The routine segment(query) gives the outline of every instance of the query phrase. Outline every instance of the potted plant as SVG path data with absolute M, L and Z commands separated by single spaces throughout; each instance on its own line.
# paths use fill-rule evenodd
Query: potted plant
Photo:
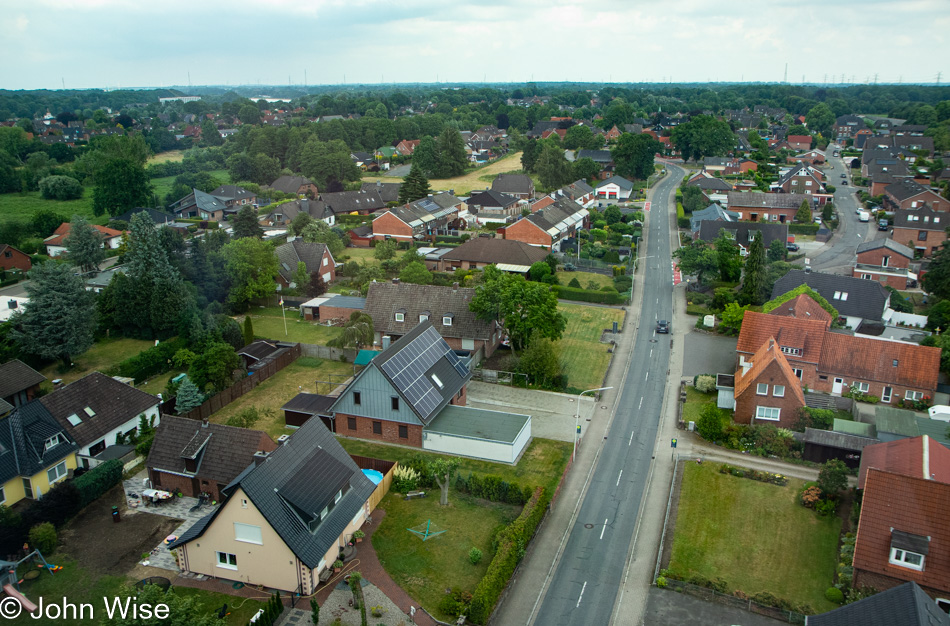
M 338 573 L 342 570 L 343 564 L 342 560 L 337 559 L 333 564 L 334 573 Z
M 365 537 L 365 533 L 361 530 L 356 530 L 353 534 L 353 538 L 355 539 L 356 543 L 361 543 L 362 539 Z

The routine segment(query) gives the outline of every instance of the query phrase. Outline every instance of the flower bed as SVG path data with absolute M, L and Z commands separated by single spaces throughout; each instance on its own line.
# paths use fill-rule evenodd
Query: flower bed
M 777 485 L 784 486 L 788 484 L 788 477 L 780 474 L 765 472 L 753 469 L 735 467 L 724 464 L 719 469 L 719 473 L 728 474 L 738 477 L 745 478 Z

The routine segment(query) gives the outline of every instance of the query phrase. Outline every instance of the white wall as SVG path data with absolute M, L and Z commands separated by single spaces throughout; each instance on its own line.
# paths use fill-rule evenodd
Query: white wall
M 432 432 L 423 430 L 423 449 L 431 451 L 513 464 L 531 439 L 531 422 L 530 417 L 518 435 L 512 443 L 493 441 Z
M 928 320 L 927 316 L 898 312 L 889 308 L 886 309 L 883 317 L 884 321 L 890 325 L 897 325 L 901 323 L 910 326 L 926 327 Z
M 77 453 L 80 456 L 89 457 L 89 449 L 104 440 L 107 448 L 116 444 L 116 435 L 119 433 L 124 433 L 139 426 L 139 413 L 135 415 L 120 426 L 108 432 L 103 437 L 91 442 L 80 449 Z M 159 405 L 156 399 L 156 404 L 145 411 L 146 419 L 151 420 L 154 416 L 154 426 L 157 427 L 160 422 L 160 416 Z

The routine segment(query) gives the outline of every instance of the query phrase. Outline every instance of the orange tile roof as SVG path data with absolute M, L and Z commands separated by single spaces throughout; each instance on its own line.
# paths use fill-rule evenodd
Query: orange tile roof
M 54 234 L 44 240 L 44 245 L 61 245 L 70 232 L 71 226 L 71 222 L 63 222 L 54 232 Z M 113 237 L 121 236 L 123 233 L 120 231 L 102 226 L 93 224 L 92 227 L 98 231 L 105 240 Z
M 744 317 L 737 345 L 737 352 L 749 354 L 753 354 L 771 337 L 779 338 L 779 345 L 788 345 L 784 343 L 785 337 L 796 336 L 800 333 L 804 333 L 803 352 L 796 360 L 814 363 L 818 363 L 822 352 L 822 347 L 826 334 L 825 330 L 826 324 L 818 320 L 802 319 L 764 314 L 751 311 L 747 311 Z
M 941 352 L 940 348 L 922 346 L 864 336 L 855 336 L 828 332 L 823 343 L 818 371 L 861 380 L 876 381 L 927 390 L 935 390 L 937 386 Z
M 530 205 L 531 212 L 535 212 L 542 209 L 552 205 L 556 202 L 550 196 L 546 196 L 536 201 Z
M 826 322 L 826 327 L 831 325 L 832 320 L 830 314 L 824 309 L 812 298 L 806 294 L 802 294 L 772 310 L 769 314 L 773 315 L 803 319 L 817 320 Z
M 941 482 L 950 483 L 950 450 L 927 435 L 918 437 L 901 439 L 867 446 L 863 449 L 858 480 L 858 488 L 863 490 L 868 471 L 871 468 L 922 478 L 928 478 Z
M 867 473 L 853 561 L 854 568 L 907 581 L 913 581 L 923 586 L 950 592 L 950 517 L 950 484 L 871 468 Z M 930 538 L 928 552 L 925 557 L 923 572 L 889 563 L 892 530 Z
M 787 360 L 773 337 L 769 337 L 768 339 L 751 358 L 752 366 L 745 371 L 741 369 L 736 373 L 734 394 L 737 398 L 752 385 L 771 363 L 776 362 L 785 378 L 786 382 L 786 391 L 795 397 L 804 406 L 805 402 L 800 380 L 795 375 Z

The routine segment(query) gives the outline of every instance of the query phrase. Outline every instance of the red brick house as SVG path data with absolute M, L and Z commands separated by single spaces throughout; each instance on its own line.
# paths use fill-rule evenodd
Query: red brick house
M 806 294 L 801 294 L 774 309 L 768 314 L 799 319 L 819 321 L 824 323 L 827 330 L 833 321 L 831 315 L 811 297 Z
M 317 198 L 319 191 L 317 186 L 307 178 L 302 176 L 283 175 L 268 185 L 272 189 L 283 193 L 292 194 L 313 199 Z
M 785 140 L 791 149 L 798 151 L 805 150 L 810 150 L 812 142 L 812 137 L 807 135 L 804 136 L 800 135 L 788 135 Z
M 394 147 L 397 153 L 402 156 L 411 156 L 416 148 L 420 142 L 420 140 L 402 140 Z
M 438 261 L 426 263 L 432 271 L 453 271 L 457 269 L 482 269 L 493 264 L 504 266 L 504 271 L 524 273 L 535 263 L 544 260 L 548 253 L 546 249 L 515 240 L 480 237 L 476 237 L 442 255 Z
M 335 273 L 336 263 L 326 244 L 307 242 L 298 239 L 291 242 L 278 246 L 275 251 L 278 261 L 278 271 L 277 282 L 284 289 L 289 288 L 294 281 L 294 276 L 297 271 L 299 261 L 303 262 L 306 267 L 308 276 L 315 272 L 319 273 L 327 285 L 334 281 L 336 277 Z M 295 285 L 299 288 L 303 289 L 307 285 Z
M 825 193 L 824 184 L 825 176 L 820 170 L 807 164 L 803 163 L 791 169 L 779 178 L 777 185 L 783 191 L 788 194 L 800 194 L 812 196 Z
M 938 250 L 947 239 L 946 229 L 950 222 L 950 217 L 945 213 L 939 213 L 927 207 L 909 210 L 899 210 L 894 212 L 894 224 L 891 234 L 892 239 L 913 249 L 915 257 L 930 257 Z
M 793 193 L 737 192 L 733 191 L 727 193 L 727 205 L 730 210 L 740 214 L 740 220 L 759 222 L 769 222 L 792 223 L 802 203 L 806 202 L 813 207 L 813 199 L 809 195 Z
M 26 404 L 36 398 L 40 389 L 40 385 L 46 381 L 46 377 L 19 360 L 14 359 L 0 365 L 0 400 L 16 407 Z
M 826 160 L 826 155 L 822 152 L 818 150 L 810 150 L 787 157 L 787 163 L 806 163 L 812 165 L 823 164 Z
M 458 220 L 459 213 L 466 209 L 465 204 L 450 193 L 441 193 L 420 199 L 406 205 L 387 209 L 372 221 L 372 237 L 377 241 L 392 239 L 399 241 L 410 241 L 435 235 L 438 229 L 446 229 Z
M 735 377 L 735 422 L 740 423 L 754 423 L 758 424 L 771 423 L 781 427 L 789 427 L 797 423 L 799 410 L 806 405 L 800 381 L 796 376 L 784 354 L 785 347 L 779 345 L 774 337 L 770 337 L 751 358 L 746 360 L 744 366 L 737 371 Z
M 550 206 L 536 211 L 499 230 L 504 239 L 519 241 L 549 250 L 560 251 L 561 241 L 573 236 L 579 228 L 587 228 L 589 211 L 580 204 L 565 197 L 560 197 Z
M 15 248 L 7 244 L 0 244 L 0 269 L 5 270 L 10 270 L 17 269 L 26 272 L 30 270 L 32 265 L 30 256 Z
M 904 178 L 884 188 L 884 200 L 885 208 L 890 211 L 919 209 L 926 206 L 937 212 L 950 212 L 950 202 L 931 189 L 923 186 L 912 180 Z
M 903 290 L 907 288 L 909 281 L 916 280 L 916 275 L 909 271 L 910 263 L 914 255 L 913 250 L 894 239 L 885 238 L 868 241 L 859 244 L 857 248 L 856 262 L 852 275 L 856 277 L 876 281 L 899 290 Z

